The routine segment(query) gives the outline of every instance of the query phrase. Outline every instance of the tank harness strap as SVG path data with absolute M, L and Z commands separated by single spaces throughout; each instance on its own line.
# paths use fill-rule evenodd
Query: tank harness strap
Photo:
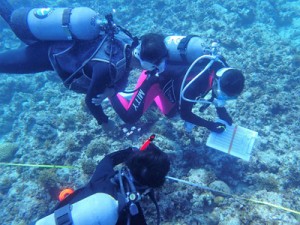
M 72 225 L 73 223 L 71 213 L 71 207 L 73 207 L 69 204 L 66 205 L 54 211 L 54 214 L 56 225 Z
M 72 40 L 72 34 L 70 30 L 69 23 L 70 25 L 70 19 L 72 12 L 73 8 L 66 8 L 68 9 L 64 9 L 62 19 L 62 26 L 64 29 L 67 35 L 68 40 Z
M 187 62 L 186 54 L 186 50 L 189 42 L 193 37 L 200 37 L 196 35 L 189 35 L 184 38 L 182 39 L 181 40 L 178 45 L 177 48 L 179 50 L 181 58 L 186 62 Z

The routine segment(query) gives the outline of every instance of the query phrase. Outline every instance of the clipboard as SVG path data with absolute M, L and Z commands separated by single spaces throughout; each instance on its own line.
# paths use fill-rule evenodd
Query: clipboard
M 236 125 L 228 126 L 227 124 L 225 132 L 219 133 L 211 132 L 207 140 L 206 144 L 207 146 L 226 153 L 242 159 L 248 161 L 250 160 L 250 158 L 252 150 L 255 140 L 258 136 L 258 133 L 249 129 Z

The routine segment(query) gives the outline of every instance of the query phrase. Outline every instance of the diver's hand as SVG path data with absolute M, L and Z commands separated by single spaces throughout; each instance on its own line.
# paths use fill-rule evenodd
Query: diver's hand
M 221 133 L 225 131 L 226 129 L 226 125 L 222 123 L 218 122 L 211 122 L 209 126 L 207 127 L 210 131 L 218 133 Z
M 100 106 L 104 99 L 108 97 L 110 97 L 115 94 L 115 90 L 112 88 L 106 88 L 104 92 L 102 94 L 98 94 L 95 98 L 92 98 L 92 103 L 96 105 L 96 106 Z
M 92 103 L 97 106 L 100 106 L 103 101 L 103 100 L 107 97 L 102 94 L 98 94 L 96 98 L 92 98 Z

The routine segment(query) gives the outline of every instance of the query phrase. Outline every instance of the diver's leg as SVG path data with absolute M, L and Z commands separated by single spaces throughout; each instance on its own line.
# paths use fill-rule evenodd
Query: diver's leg
M 149 107 L 158 93 L 159 88 L 159 84 L 156 81 L 156 79 L 148 78 L 150 79 L 143 79 L 143 84 L 142 82 L 141 86 L 139 82 L 139 87 L 135 92 L 132 97 L 132 98 L 128 104 L 128 102 L 126 98 L 119 94 L 111 97 L 110 100 L 112 106 L 116 112 L 124 122 L 129 123 L 133 123 L 137 121 Z
M 175 113 L 176 109 L 176 104 L 169 101 L 169 100 L 164 94 L 162 90 L 155 98 L 154 100 L 156 104 L 160 110 L 164 115 L 168 117 L 172 117 Z
M 129 104 L 125 98 L 119 94 L 116 95 L 109 98 L 111 104 L 114 110 L 125 123 L 133 123 L 137 121 L 143 114 L 144 102 L 144 96 L 139 94 L 137 94 L 143 92 L 142 89 L 138 89 L 134 94 Z
M 4 52 L 0 53 L 0 73 L 12 73 L 16 74 L 33 73 L 41 72 L 49 70 L 53 70 L 52 66 L 49 60 L 48 55 L 49 43 L 45 42 L 37 42 L 37 43 L 17 49 Z

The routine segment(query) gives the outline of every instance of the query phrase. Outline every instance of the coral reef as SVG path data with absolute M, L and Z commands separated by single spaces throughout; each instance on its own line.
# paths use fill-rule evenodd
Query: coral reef
M 10 161 L 16 163 L 24 163 L 63 165 L 73 165 L 73 169 L 45 169 L 25 167 L 0 167 L 0 188 L 1 224 L 27 224 L 47 214 L 57 202 L 57 192 L 59 188 L 67 186 L 78 188 L 88 181 L 98 162 L 105 154 L 131 146 L 138 147 L 154 132 L 157 136 L 154 142 L 170 155 L 171 166 L 170 176 L 181 178 L 194 183 L 206 186 L 246 198 L 253 198 L 295 209 L 300 211 L 300 177 L 299 170 L 300 128 L 299 123 L 300 85 L 300 18 L 299 1 L 274 0 L 242 1 L 225 0 L 209 1 L 202 0 L 194 1 L 181 0 L 135 1 L 116 0 L 108 1 L 105 5 L 95 1 L 60 0 L 42 2 L 51 6 L 88 6 L 104 14 L 115 8 L 114 18 L 116 23 L 129 30 L 134 35 L 140 36 L 147 32 L 157 32 L 169 35 L 181 35 L 196 34 L 201 36 L 209 47 L 212 41 L 219 40 L 221 52 L 230 66 L 242 69 L 246 77 L 246 89 L 237 101 L 227 105 L 235 123 L 259 132 L 249 163 L 206 147 L 205 143 L 209 132 L 202 127 L 195 127 L 188 132 L 183 122 L 179 117 L 165 118 L 153 106 L 137 123 L 129 125 L 122 122 L 107 103 L 103 105 L 105 111 L 116 124 L 113 130 L 104 130 L 87 111 L 83 96 L 67 90 L 54 72 L 19 75 L 1 74 L 0 89 L 0 161 Z M 166 184 L 157 192 L 162 218 L 161 225 L 238 224 L 299 224 L 299 216 L 264 205 L 260 205 L 207 191 L 188 185 L 167 180 Z M 15 49 L 22 45 L 6 24 L 0 21 L 0 51 Z M 155 209 L 148 199 L 142 206 L 146 211 L 148 224 L 155 224 Z M 10 2 L 15 6 L 39 7 L 40 2 L 14 0 Z M 210 107 L 200 115 L 212 121 L 215 117 L 214 108 Z M 133 71 L 129 82 L 131 86 L 135 84 L 139 71 Z M 195 108 L 196 115 L 201 113 Z
M 18 145 L 14 143 L 10 143 L 6 142 L 8 143 L 0 143 L 0 162 L 5 162 L 3 161 L 11 160 L 18 149 Z

